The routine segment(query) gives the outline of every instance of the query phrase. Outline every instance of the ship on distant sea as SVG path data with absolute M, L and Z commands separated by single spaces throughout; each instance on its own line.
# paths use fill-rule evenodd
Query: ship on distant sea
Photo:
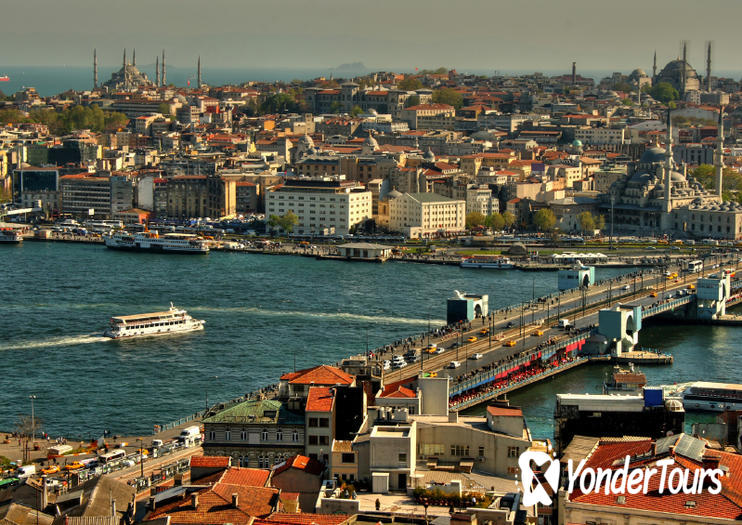
M 10 81 L 10 77 L 6 75 L 2 75 L 4 76 L 0 76 L 0 82 L 8 82 Z

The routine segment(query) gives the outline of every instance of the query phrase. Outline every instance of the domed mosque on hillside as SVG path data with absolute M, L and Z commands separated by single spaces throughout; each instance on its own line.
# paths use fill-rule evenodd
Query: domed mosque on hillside
M 714 192 L 707 190 L 687 172 L 687 166 L 678 167 L 672 157 L 672 142 L 668 136 L 669 152 L 658 145 L 648 148 L 626 178 L 615 182 L 611 188 L 610 193 L 613 203 L 603 202 L 601 211 L 609 218 L 612 210 L 615 230 L 641 235 L 653 235 L 666 234 L 683 237 L 710 237 L 732 239 L 742 237 L 742 206 L 735 203 L 723 203 L 719 189 L 722 181 L 718 171 L 724 168 L 721 155 L 717 154 L 717 175 Z
M 689 91 L 700 90 L 700 81 L 696 70 L 685 60 L 679 58 L 668 63 L 660 72 L 655 79 L 655 83 L 666 82 L 672 85 L 680 93 L 685 93 Z
M 111 79 L 104 83 L 103 87 L 112 90 L 131 90 L 139 88 L 151 87 L 155 84 L 149 80 L 146 74 L 138 70 L 136 66 L 136 55 L 134 50 L 131 63 L 127 62 L 126 50 L 124 50 L 122 68 L 112 74 Z

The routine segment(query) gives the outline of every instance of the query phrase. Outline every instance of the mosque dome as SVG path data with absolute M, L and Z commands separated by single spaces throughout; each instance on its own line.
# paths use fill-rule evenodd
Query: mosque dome
M 685 61 L 681 59 L 677 59 L 668 63 L 657 76 L 656 83 L 665 82 L 669 83 L 680 92 L 690 90 L 698 89 L 700 85 L 697 72 Z M 683 80 L 685 80 L 685 86 L 683 86 Z
M 365 146 L 375 151 L 379 149 L 379 145 L 376 139 L 370 134 L 367 137 L 364 142 L 364 146 Z
M 434 154 L 430 148 L 428 148 L 428 149 L 424 156 L 424 160 L 428 162 L 435 162 L 436 159 Z
M 671 181 L 674 183 L 685 183 L 686 179 L 684 175 L 678 172 L 674 171 L 672 172 L 671 173 Z
M 576 139 L 574 141 L 573 139 L 572 146 L 574 148 L 582 148 L 583 146 L 582 140 Z
M 646 149 L 642 155 L 640 162 L 642 164 L 646 164 L 661 163 L 665 161 L 666 150 L 658 146 L 653 146 L 653 147 Z
M 308 148 L 310 147 L 314 147 L 315 145 L 312 138 L 307 134 L 304 134 L 299 140 L 299 144 L 301 144 Z
M 637 81 L 641 78 L 646 77 L 648 76 L 644 70 L 640 68 L 637 68 L 630 73 L 628 78 L 632 81 Z
M 404 195 L 395 188 L 388 192 L 386 196 L 387 200 L 390 200 L 398 198 L 403 196 Z

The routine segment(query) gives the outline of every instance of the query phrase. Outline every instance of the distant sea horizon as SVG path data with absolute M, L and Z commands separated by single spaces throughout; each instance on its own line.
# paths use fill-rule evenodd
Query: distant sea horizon
M 7 96 L 27 87 L 34 87 L 41 96 L 51 96 L 68 90 L 85 91 L 93 88 L 93 75 L 92 66 L 0 66 L 0 76 L 8 75 L 9 81 L 0 83 L 0 90 Z M 261 82 L 291 81 L 295 79 L 302 80 L 309 80 L 320 77 L 346 78 L 363 75 L 376 71 L 393 70 L 388 68 L 373 69 L 360 65 L 356 68 L 258 68 L 254 67 L 236 68 L 204 68 L 202 74 L 204 83 L 212 86 L 237 85 L 252 81 Z M 550 70 L 546 69 L 536 70 L 458 69 L 459 73 L 491 76 L 496 75 L 522 75 L 537 72 L 550 76 L 570 73 L 567 69 Z M 195 86 L 196 74 L 196 67 L 187 68 L 168 65 L 166 79 L 177 87 L 187 87 L 189 81 Z M 596 82 L 612 74 L 614 70 L 583 70 L 577 69 L 578 74 L 587 78 L 593 78 Z M 112 73 L 119 70 L 120 66 L 99 66 L 99 85 L 110 79 Z M 140 64 L 138 68 L 152 80 L 155 76 L 155 64 Z M 741 71 L 718 71 L 713 75 L 737 79 L 742 75 Z M 626 75 L 630 71 L 621 71 Z M 652 70 L 645 68 L 648 73 Z

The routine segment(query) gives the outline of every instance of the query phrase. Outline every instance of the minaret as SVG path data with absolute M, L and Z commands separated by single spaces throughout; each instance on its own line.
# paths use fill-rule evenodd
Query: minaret
M 671 176 L 673 161 L 672 140 L 672 132 L 671 111 L 668 107 L 667 114 L 667 140 L 664 171 L 665 171 L 664 183 L 665 187 L 664 200 L 664 212 L 669 214 L 672 209 L 672 206 L 670 197 L 671 193 Z
M 656 49 L 654 52 L 653 69 L 653 71 L 652 80 L 654 84 L 656 78 L 657 72 L 657 58 Z
M 723 122 L 724 106 L 720 106 L 719 111 L 719 118 L 717 136 L 717 148 L 715 154 L 715 169 L 716 173 L 715 182 L 715 189 L 720 200 L 722 199 L 723 185 L 723 174 L 724 164 L 723 160 L 724 150 L 724 126 Z
M 573 61 L 572 64 L 572 72 L 571 81 L 572 85 L 575 85 L 576 83 L 576 62 Z
M 683 40 L 682 62 L 682 66 L 681 77 L 682 81 L 681 90 L 681 95 L 684 99 L 686 90 L 687 78 L 687 42 Z
M 98 50 L 94 49 L 93 60 L 93 71 L 94 89 L 98 89 L 98 70 L 97 51 Z
M 166 71 L 166 66 L 165 51 L 163 48 L 162 55 L 162 85 L 165 86 L 167 82 Z
M 706 74 L 707 92 L 711 93 L 711 62 L 712 64 L 711 56 L 712 50 L 711 52 L 712 45 L 710 41 L 707 44 L 707 61 Z
M 132 66 L 136 67 L 136 51 L 134 47 L 132 57 Z
M 155 85 L 158 86 L 160 85 L 160 73 L 159 60 L 159 56 L 156 56 L 155 78 Z
M 127 64 L 126 51 L 126 50 L 124 47 L 123 56 L 123 66 L 124 70 Z
M 197 85 L 199 89 L 202 87 L 202 79 L 201 60 L 199 55 L 197 65 Z

